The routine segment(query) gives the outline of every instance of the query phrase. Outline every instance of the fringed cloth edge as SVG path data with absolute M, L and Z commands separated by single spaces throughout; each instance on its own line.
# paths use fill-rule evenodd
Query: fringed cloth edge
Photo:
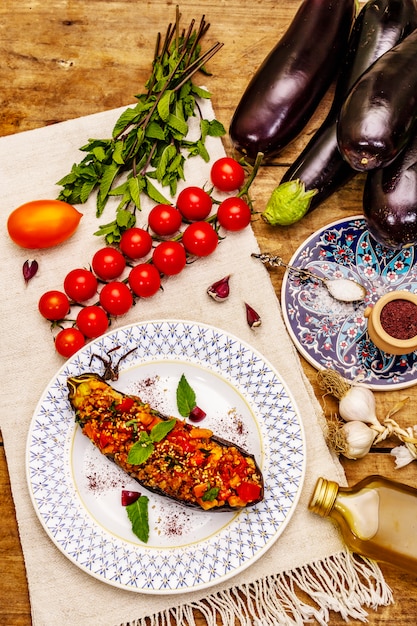
M 219 592 L 199 601 L 183 604 L 152 616 L 122 624 L 119 626 L 197 626 L 193 612 L 195 609 L 206 621 L 207 626 L 215 626 L 220 623 L 224 626 L 298 626 L 315 621 L 322 626 L 329 624 L 330 611 L 338 612 L 346 622 L 350 618 L 366 622 L 368 614 L 366 608 L 376 609 L 380 606 L 385 606 L 393 602 L 391 590 L 386 583 L 379 567 L 375 561 L 343 551 L 324 559 L 291 571 L 270 576 L 249 584 Z

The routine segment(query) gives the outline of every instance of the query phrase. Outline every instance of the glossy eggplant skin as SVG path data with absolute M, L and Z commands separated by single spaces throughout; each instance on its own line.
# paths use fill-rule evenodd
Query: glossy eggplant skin
M 229 130 L 230 137 L 235 148 L 250 159 L 254 159 L 260 151 L 267 157 L 274 156 L 300 133 L 312 115 L 337 73 L 338 68 L 346 51 L 348 39 L 355 13 L 355 0 L 304 0 L 284 35 L 263 62 L 249 83 L 233 115 Z
M 368 230 L 376 241 L 388 248 L 397 250 L 417 243 L 417 136 L 415 136 L 397 158 L 385 168 L 378 169 L 368 172 L 365 183 L 363 197 L 363 211 Z
M 313 136 L 299 156 L 285 173 L 280 183 L 298 179 L 304 184 L 305 191 L 316 190 L 315 194 L 311 199 L 308 211 L 311 211 L 355 176 L 357 172 L 344 160 L 339 151 L 337 139 L 337 120 L 344 100 L 357 79 L 381 56 L 401 41 L 417 27 L 417 4 L 415 0 L 369 0 L 361 9 L 355 21 L 349 40 L 348 50 L 336 84 L 334 99 L 330 110 L 323 123 Z
M 338 143 L 342 155 L 352 168 L 361 172 L 388 166 L 404 148 L 413 135 L 417 122 L 417 30 L 415 30 L 393 48 L 381 56 L 358 80 L 349 93 L 341 109 L 337 127 Z

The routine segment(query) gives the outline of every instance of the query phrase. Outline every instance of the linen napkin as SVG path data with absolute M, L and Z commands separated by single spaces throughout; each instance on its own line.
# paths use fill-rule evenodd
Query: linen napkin
M 294 514 L 277 542 L 254 564 L 228 581 L 203 591 L 193 591 L 180 595 L 152 595 L 121 590 L 91 577 L 71 562 L 56 547 L 43 529 L 32 506 L 27 485 L 25 454 L 27 434 L 33 411 L 46 386 L 64 362 L 55 352 L 49 324 L 38 314 L 37 303 L 42 293 L 51 289 L 62 289 L 63 279 L 70 269 L 88 266 L 95 251 L 104 245 L 101 239 L 92 235 L 98 228 L 94 197 L 78 208 L 84 214 L 77 231 L 67 242 L 48 250 L 24 250 L 13 244 L 6 234 L 6 218 L 14 208 L 29 200 L 57 197 L 56 183 L 84 155 L 78 149 L 90 138 L 108 137 L 122 110 L 117 109 L 0 139 L 1 274 L 3 299 L 1 310 L 2 347 L 1 374 L 3 394 L 1 425 L 26 568 L 34 626 L 69 625 L 73 626 L 166 625 L 172 617 L 179 624 L 194 624 L 192 608 L 200 609 L 208 624 L 215 624 L 217 618 L 226 626 L 232 626 L 237 618 L 244 624 L 301 624 L 314 618 L 320 624 L 328 623 L 330 610 L 338 611 L 345 617 L 365 619 L 367 608 L 391 603 L 391 594 L 375 562 L 351 556 L 332 523 L 308 512 L 307 506 L 317 478 L 322 476 L 347 484 L 340 464 L 328 451 L 321 429 L 321 409 L 305 376 L 282 319 L 279 303 L 265 268 L 249 255 L 260 250 L 250 227 L 239 233 L 228 233 L 213 255 L 188 266 L 180 275 L 164 280 L 164 289 L 151 299 L 141 300 L 125 315 L 115 320 L 111 329 L 139 321 L 158 319 L 182 319 L 211 324 L 242 339 L 268 359 L 296 399 L 305 430 L 307 465 L 303 489 Z M 203 185 L 208 181 L 211 162 L 224 155 L 221 139 L 207 138 L 211 160 L 208 164 L 197 158 L 188 159 L 186 166 L 187 184 Z M 232 294 L 226 302 L 219 304 L 207 296 L 205 289 L 215 281 L 228 274 L 232 274 Z M 39 264 L 38 274 L 25 287 L 21 268 L 26 259 L 36 259 Z M 262 325 L 251 330 L 246 321 L 243 302 L 247 302 L 261 314 Z M 215 116 L 208 100 L 201 103 L 203 116 L 210 119 Z M 149 205 L 144 202 L 143 214 L 138 215 L 138 226 L 144 226 Z M 103 216 L 103 222 L 114 218 L 110 208 Z

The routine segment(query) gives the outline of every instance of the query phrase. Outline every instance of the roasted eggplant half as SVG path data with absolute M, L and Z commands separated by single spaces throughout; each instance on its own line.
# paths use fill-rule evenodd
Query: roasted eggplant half
M 181 504 L 202 510 L 219 511 L 233 511 L 256 504 L 262 500 L 264 490 L 262 473 L 253 456 L 238 446 L 213 435 L 211 430 L 195 426 L 182 420 L 160 414 L 137 396 L 124 394 L 116 390 L 95 372 L 68 378 L 69 401 L 75 413 L 75 419 L 82 431 L 102 453 L 148 490 L 170 498 Z

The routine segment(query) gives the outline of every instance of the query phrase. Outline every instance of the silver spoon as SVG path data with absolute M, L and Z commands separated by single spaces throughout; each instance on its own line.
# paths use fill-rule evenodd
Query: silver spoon
M 331 296 L 338 301 L 347 302 L 361 302 L 366 296 L 366 290 L 364 286 L 358 282 L 351 279 L 342 278 L 330 279 L 326 279 L 306 269 L 290 265 L 284 262 L 280 256 L 272 255 L 269 253 L 252 253 L 251 256 L 255 258 L 260 259 L 262 263 L 275 267 L 282 266 L 289 270 L 313 279 L 319 281 L 324 284 Z

